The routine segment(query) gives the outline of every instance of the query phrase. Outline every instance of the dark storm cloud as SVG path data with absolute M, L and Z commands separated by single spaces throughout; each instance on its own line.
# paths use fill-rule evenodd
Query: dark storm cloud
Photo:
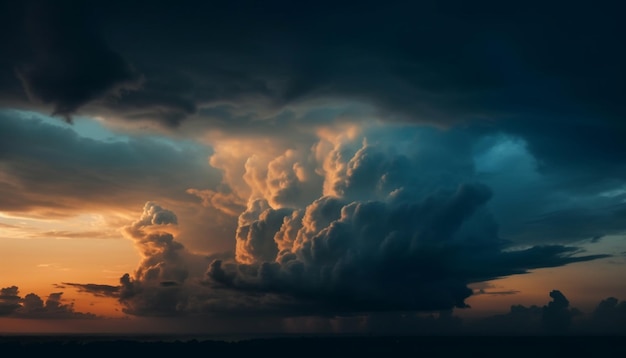
M 0 210 L 25 211 L 41 208 L 52 210 L 83 208 L 87 205 L 115 207 L 136 199 L 135 204 L 145 202 L 145 196 L 189 200 L 186 190 L 191 187 L 205 188 L 212 180 L 217 184 L 220 174 L 208 165 L 207 160 L 210 150 L 196 146 L 177 148 L 162 142 L 141 137 L 119 141 L 100 141 L 79 136 L 71 128 L 47 124 L 33 116 L 11 111 L 0 112 L 0 161 L 4 175 L 0 187 Z
M 536 268 L 554 267 L 608 257 L 604 255 L 587 255 L 577 247 L 555 244 L 547 239 L 534 247 L 502 237 L 492 210 L 498 211 L 499 205 L 489 206 L 496 195 L 490 188 L 478 182 L 477 170 L 485 170 L 526 158 L 526 151 L 508 157 L 506 147 L 493 146 L 497 156 L 483 156 L 483 165 L 476 164 L 475 151 L 492 150 L 476 148 L 465 132 L 429 129 L 373 127 L 350 139 L 316 143 L 311 150 L 322 162 L 308 162 L 308 153 L 247 160 L 242 174 L 251 189 L 247 209 L 239 215 L 237 232 L 232 233 L 236 262 L 232 256 L 211 261 L 187 251 L 177 238 L 176 225 L 183 218 L 154 202 L 146 202 L 142 215 L 124 230 L 134 241 L 143 259 L 135 271 L 122 276 L 117 296 L 127 314 L 146 316 L 171 316 L 197 314 L 357 315 L 361 312 L 404 310 L 445 310 L 466 306 L 465 299 L 473 294 L 469 284 L 528 272 Z M 309 202 L 291 187 L 308 187 L 312 183 L 327 194 Z M 544 205 L 555 200 L 541 190 L 540 200 L 529 211 L 540 212 Z M 505 165 L 504 170 L 512 170 L 512 177 L 524 177 L 533 168 L 522 165 L 516 169 Z M 316 172 L 323 179 L 291 175 L 296 169 L 300 172 Z M 525 181 L 521 187 L 500 194 L 514 199 L 524 187 Z M 275 186 L 279 191 L 265 190 Z
M 623 139 L 626 134 L 626 128 L 621 120 L 603 117 L 597 113 L 586 115 L 580 113 L 562 117 L 558 116 L 538 116 L 536 121 L 529 121 L 527 117 L 523 117 L 518 120 L 502 121 L 498 124 L 500 130 L 515 134 L 526 140 L 530 152 L 537 158 L 539 168 L 542 173 L 558 175 L 561 187 L 588 190 L 593 190 L 609 185 L 624 184 L 623 179 L 626 174 L 626 167 L 620 159 L 626 150 L 626 145 Z M 614 116 L 624 118 L 624 113 L 620 112 Z
M 596 180 L 592 182 L 581 182 L 579 175 L 565 175 L 562 170 L 546 170 L 541 158 L 532 153 L 528 142 L 520 137 L 502 133 L 478 138 L 473 143 L 475 177 L 493 189 L 494 196 L 490 205 L 499 223 L 504 237 L 512 240 L 534 244 L 549 242 L 558 243 L 597 239 L 604 236 L 623 233 L 626 229 L 624 222 L 624 180 L 606 180 L 604 173 L 595 172 Z M 615 163 L 614 170 L 619 171 L 619 163 Z M 576 186 L 571 183 L 578 180 Z
M 271 204 L 272 194 L 262 197 L 251 196 L 247 210 L 240 215 L 235 255 L 239 263 L 217 260 L 210 265 L 207 273 L 217 286 L 256 295 L 270 293 L 292 297 L 301 303 L 303 313 L 312 306 L 319 311 L 342 312 L 381 310 L 438 310 L 465 306 L 464 300 L 472 294 L 467 284 L 528 272 L 529 270 L 603 258 L 608 255 L 586 255 L 577 247 L 554 244 L 551 237 L 536 238 L 537 246 L 516 247 L 529 241 L 516 242 L 500 236 L 498 224 L 490 210 L 498 211 L 500 203 L 489 205 L 494 193 L 486 186 L 472 181 L 489 177 L 475 172 L 503 165 L 505 171 L 510 170 L 506 147 L 495 147 L 496 156 L 482 158 L 486 163 L 476 163 L 472 151 L 480 151 L 463 132 L 430 130 L 385 130 L 376 128 L 349 141 L 337 143 L 324 154 L 324 191 L 333 196 L 324 196 L 305 206 L 284 207 L 278 203 Z M 254 186 L 264 182 L 270 175 L 249 164 L 249 185 Z M 537 212 L 553 204 L 547 192 L 541 191 L 540 199 L 524 213 Z M 534 168 L 522 166 L 508 174 L 515 178 L 531 174 Z M 525 184 L 517 189 L 499 193 L 514 202 Z M 499 178 L 495 181 L 512 181 L 508 178 Z M 280 171 L 272 175 L 285 178 Z
M 498 211 L 502 203 L 490 204 L 494 192 L 475 180 L 491 178 L 496 185 L 501 181 L 518 185 L 511 178 L 538 175 L 532 165 L 512 167 L 509 163 L 532 158 L 528 152 L 516 152 L 517 147 L 491 145 L 495 155 L 481 155 L 484 150 L 463 131 L 441 131 L 429 129 L 383 129 L 376 127 L 348 141 L 335 143 L 323 153 L 324 192 L 329 196 L 323 196 L 306 206 L 284 207 L 278 203 L 271 204 L 272 196 L 267 194 L 264 199 L 251 196 L 247 210 L 240 215 L 236 249 L 238 264 L 216 259 L 209 267 L 207 274 L 219 287 L 255 294 L 271 293 L 290 296 L 303 304 L 303 313 L 312 301 L 317 310 L 333 312 L 404 310 L 439 310 L 465 306 L 464 300 L 472 294 L 467 284 L 523 273 L 542 267 L 557 267 L 571 263 L 604 258 L 608 255 L 586 255 L 577 247 L 554 244 L 550 237 L 535 238 L 538 245 L 517 247 L 526 241 L 515 242 L 500 236 L 498 224 L 490 210 Z M 540 212 L 553 204 L 546 188 L 540 187 L 542 195 L 524 214 Z M 516 196 L 524 195 L 525 178 L 518 189 L 497 192 L 515 205 Z M 256 168 L 248 185 L 254 186 L 267 180 Z M 494 168 L 508 172 L 504 179 L 488 172 Z M 274 176 L 285 177 L 279 170 Z M 326 145 L 319 142 L 318 149 Z
M 20 318 L 45 319 L 91 319 L 96 318 L 95 314 L 78 312 L 75 311 L 72 303 L 68 304 L 62 302 L 62 292 L 51 293 L 44 302 L 37 294 L 29 293 L 23 297 L 19 296 L 19 290 L 17 286 L 11 286 L 0 289 L 0 316 L 4 316 Z
M 258 125 L 245 117 L 272 119 L 261 122 L 281 132 L 280 115 L 262 115 L 262 108 L 271 108 L 278 114 L 286 106 L 324 98 L 370 104 L 385 118 L 449 125 L 461 123 L 477 130 L 512 132 L 526 139 L 546 170 L 569 174 L 572 182 L 593 183 L 599 178 L 623 178 L 625 166 L 616 164 L 625 148 L 626 128 L 621 120 L 626 113 L 619 94 L 624 92 L 626 52 L 618 45 L 626 32 L 616 3 L 591 8 L 573 4 L 567 7 L 547 4 L 519 6 L 513 11 L 506 5 L 488 1 L 470 5 L 455 1 L 447 3 L 392 2 L 340 3 L 321 2 L 313 6 L 293 6 L 283 2 L 271 2 L 262 7 L 249 3 L 234 5 L 226 3 L 177 7 L 177 17 L 165 15 L 172 10 L 172 3 L 151 4 L 151 12 L 147 16 L 132 8 L 119 17 L 120 6 L 104 9 L 103 21 L 120 20 L 119 25 L 107 27 L 106 35 L 140 66 L 161 55 L 159 75 L 146 76 L 159 78 L 169 68 L 186 70 L 173 83 L 188 82 L 187 91 L 171 90 L 168 95 L 186 93 L 197 104 L 210 108 L 219 108 L 225 103 L 251 108 L 242 116 L 226 116 L 224 121 L 209 121 L 210 125 L 242 131 L 241 127 Z M 298 127 L 316 121 L 305 117 L 297 117 Z M 131 42 L 145 44 L 139 49 L 134 49 Z M 171 50 L 164 54 L 162 47 L 166 44 Z
M 47 61 L 53 53 L 63 60 L 57 79 L 45 76 L 47 88 L 63 87 L 54 98 L 67 109 L 79 106 L 108 89 L 133 78 L 125 58 L 146 76 L 145 88 L 121 97 L 108 105 L 132 116 L 163 117 L 167 123 L 176 124 L 200 105 L 220 104 L 244 100 L 260 101 L 273 108 L 311 98 L 333 97 L 370 102 L 386 112 L 424 121 L 458 122 L 498 115 L 517 115 L 556 114 L 560 119 L 567 115 L 584 113 L 583 122 L 590 125 L 601 117 L 600 128 L 611 123 L 624 130 L 615 120 L 625 113 L 618 94 L 624 91 L 624 51 L 618 44 L 624 30 L 616 3 L 591 8 L 575 4 L 565 7 L 554 4 L 526 4 L 512 9 L 507 5 L 491 1 L 469 4 L 460 1 L 440 2 L 325 2 L 297 6 L 285 1 L 270 1 L 261 5 L 247 1 L 234 3 L 162 2 L 73 2 L 71 7 L 62 2 L 33 2 L 31 11 L 11 9 L 18 19 L 8 22 L 17 27 L 35 11 L 46 15 L 38 27 L 47 26 L 51 41 L 37 48 Z M 78 78 L 91 85 L 79 96 L 72 92 L 83 85 Z M 544 122 L 532 119 L 527 129 L 544 127 Z M 45 60 L 39 68 L 58 69 Z M 546 127 L 553 128 L 559 123 L 549 120 Z
M 174 127 L 182 123 L 239 133 L 286 134 L 305 126 L 328 122 L 329 113 L 320 117 L 295 112 L 314 112 L 328 103 L 361 103 L 382 119 L 464 126 L 476 135 L 505 131 L 524 138 L 545 172 L 560 174 L 563 188 L 622 182 L 626 168 L 619 160 L 626 150 L 624 118 L 626 108 L 620 96 L 625 90 L 623 35 L 626 31 L 620 17 L 621 4 L 614 2 L 592 7 L 575 4 L 527 4 L 516 6 L 490 1 L 468 4 L 460 1 L 438 2 L 410 2 L 402 1 L 345 3 L 317 2 L 313 5 L 295 5 L 284 1 L 227 3 L 98 1 L 62 3 L 41 1 L 25 5 L 5 4 L 9 31 L 1 36 L 9 55 L 0 61 L 3 76 L 2 97 L 6 104 L 27 105 L 16 99 L 15 70 L 22 75 L 28 91 L 57 106 L 57 112 L 66 113 L 82 108 L 86 113 L 155 121 Z M 135 79 L 137 73 L 143 74 L 143 87 L 109 96 L 105 94 Z M 44 17 L 33 26 L 28 25 L 38 13 Z M 49 41 L 41 41 L 41 32 L 45 30 Z
M 20 19 L 15 32 L 22 37 L 20 62 L 14 64 L 16 75 L 21 81 L 25 91 L 31 99 L 52 105 L 54 114 L 69 118 L 76 110 L 87 103 L 100 97 L 126 89 L 138 86 L 139 76 L 132 67 L 121 55 L 110 48 L 104 39 L 100 36 L 97 21 L 87 2 L 63 1 L 44 1 L 34 0 L 15 5 L 12 14 Z

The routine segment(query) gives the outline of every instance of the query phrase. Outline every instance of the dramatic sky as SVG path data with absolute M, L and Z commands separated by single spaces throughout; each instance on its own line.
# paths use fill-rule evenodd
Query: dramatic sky
M 544 333 L 583 332 L 626 333 L 626 52 L 626 24 L 622 2 L 382 1 L 31 1 L 0 1 L 0 281 L 0 333 L 73 332 L 164 333 L 372 332 L 379 333 L 487 332 Z

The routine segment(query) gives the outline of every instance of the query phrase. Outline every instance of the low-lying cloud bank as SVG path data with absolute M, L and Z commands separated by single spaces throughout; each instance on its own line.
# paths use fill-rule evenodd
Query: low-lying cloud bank
M 462 186 L 452 192 L 439 192 L 416 202 L 405 192 L 395 192 L 386 201 L 348 202 L 338 197 L 322 197 L 303 210 L 273 209 L 264 201 L 255 201 L 240 217 L 235 258 L 209 258 L 190 253 L 175 237 L 177 218 L 174 213 L 151 202 L 147 203 L 140 218 L 125 228 L 125 233 L 134 240 L 143 257 L 135 272 L 121 277 L 119 286 L 70 284 L 84 291 L 116 297 L 128 314 L 146 316 L 174 316 L 203 313 L 211 315 L 253 313 L 259 315 L 304 316 L 313 314 L 336 315 L 356 315 L 370 312 L 411 311 L 436 311 L 467 307 L 464 300 L 472 294 L 467 284 L 526 272 L 531 269 L 557 266 L 601 258 L 607 255 L 577 255 L 578 248 L 559 245 L 536 246 L 508 251 L 506 242 L 498 238 L 493 221 L 480 208 L 491 197 L 487 187 L 476 184 Z
M 44 302 L 39 295 L 30 293 L 22 297 L 19 293 L 19 288 L 16 286 L 11 286 L 0 289 L 0 317 L 24 318 L 29 319 L 93 319 L 98 317 L 91 313 L 84 313 L 75 311 L 72 303 L 63 303 L 62 296 L 62 292 L 51 293 Z

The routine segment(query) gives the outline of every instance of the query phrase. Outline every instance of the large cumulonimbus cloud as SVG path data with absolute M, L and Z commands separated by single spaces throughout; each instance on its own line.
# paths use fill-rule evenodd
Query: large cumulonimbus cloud
M 497 224 L 486 206 L 493 193 L 488 187 L 474 181 L 470 155 L 463 156 L 463 142 L 458 140 L 454 151 L 441 140 L 425 139 L 414 146 L 403 146 L 403 140 L 393 142 L 381 135 L 373 136 L 378 141 L 342 141 L 329 145 L 321 163 L 317 161 L 317 173 L 324 177 L 323 188 L 324 195 L 305 206 L 287 207 L 258 191 L 251 196 L 247 210 L 240 215 L 236 239 L 236 263 L 230 263 L 217 260 L 210 265 L 208 275 L 215 285 L 250 294 L 269 293 L 285 296 L 308 303 L 315 302 L 317 309 L 339 312 L 383 310 L 438 310 L 466 306 L 464 301 L 472 293 L 466 284 L 526 272 L 532 269 L 557 266 L 604 257 L 600 255 L 580 256 L 577 248 L 558 245 L 543 245 L 515 249 L 511 243 L 499 237 Z M 284 181 L 283 192 L 300 183 Z M 300 166 L 311 166 L 306 161 Z
M 497 235 L 495 224 L 481 209 L 490 196 L 489 189 L 480 185 L 463 185 L 454 192 L 442 192 L 415 202 L 407 192 L 396 192 L 388 201 L 346 202 L 339 198 L 323 197 L 308 206 L 305 210 L 288 212 L 267 208 L 251 223 L 239 228 L 248 235 L 237 235 L 237 258 L 243 262 L 230 269 L 217 260 L 209 267 L 208 276 L 223 286 L 249 292 L 268 292 L 288 295 L 305 301 L 313 300 L 326 309 L 332 311 L 404 310 L 438 310 L 466 306 L 464 301 L 472 293 L 466 284 L 526 272 L 530 269 L 563 265 L 574 262 L 594 259 L 602 256 L 573 256 L 575 249 L 562 246 L 538 246 L 523 250 L 505 251 L 505 244 Z
M 139 315 L 223 314 L 272 312 L 288 315 L 322 313 L 335 314 L 355 314 L 359 312 L 411 310 L 444 310 L 467 306 L 465 301 L 472 293 L 468 284 L 527 272 L 531 270 L 602 258 L 607 255 L 585 255 L 578 247 L 561 245 L 547 239 L 535 246 L 501 237 L 497 221 L 491 210 L 500 206 L 489 205 L 497 193 L 480 181 L 473 144 L 457 131 L 445 132 L 429 129 L 382 129 L 375 126 L 360 133 L 321 134 L 316 143 L 279 153 L 274 157 L 259 155 L 233 162 L 219 159 L 221 153 L 217 151 L 214 163 L 224 163 L 223 191 L 189 191 L 203 198 L 207 206 L 213 205 L 231 214 L 239 208 L 238 227 L 233 234 L 235 255 L 211 258 L 191 253 L 178 241 L 176 225 L 179 219 L 173 212 L 152 202 L 147 203 L 140 218 L 123 230 L 134 241 L 143 258 L 135 272 L 122 276 L 120 287 L 77 285 L 84 290 L 117 297 L 128 314 Z M 237 198 L 230 207 L 213 200 L 216 196 Z M 236 170 L 229 166 L 242 165 L 241 180 L 231 181 Z

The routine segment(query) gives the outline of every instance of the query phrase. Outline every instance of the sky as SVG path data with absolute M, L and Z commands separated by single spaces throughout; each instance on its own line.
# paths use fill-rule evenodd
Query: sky
M 573 2 L 422 1 L 295 2 L 281 1 L 1 1 L 0 64 L 0 334 L 67 333 L 173 333 L 234 334 L 328 333 L 426 334 L 626 334 L 626 84 L 623 7 L 619 1 Z

